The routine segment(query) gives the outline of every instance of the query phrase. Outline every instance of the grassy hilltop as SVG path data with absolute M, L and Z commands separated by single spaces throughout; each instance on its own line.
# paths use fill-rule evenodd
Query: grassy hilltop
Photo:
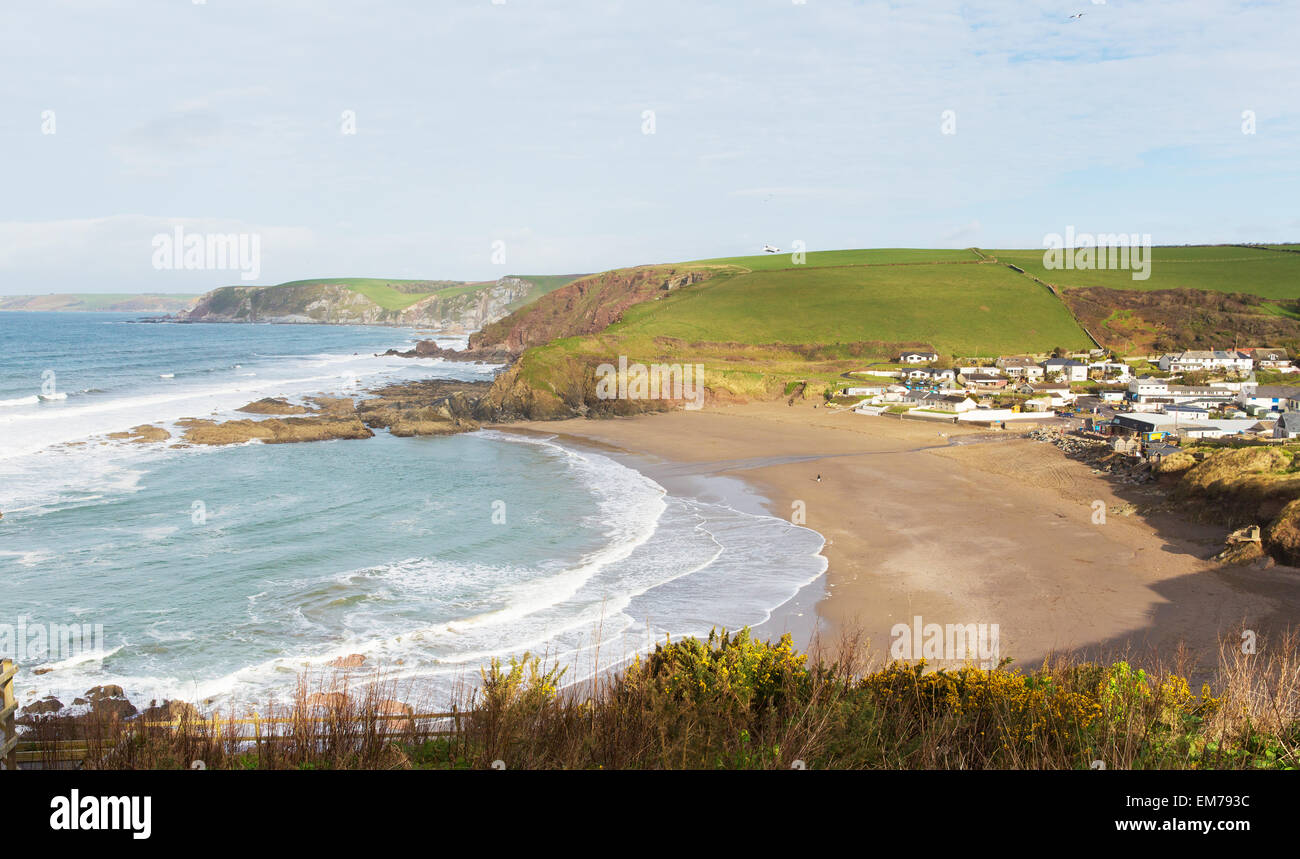
M 632 361 L 701 364 L 706 368 L 706 383 L 713 391 L 743 397 L 773 397 L 802 382 L 817 392 L 843 385 L 843 373 L 895 356 L 900 349 L 930 347 L 946 355 L 995 355 L 1008 352 L 1085 349 L 1094 345 L 1059 298 L 1048 288 L 973 249 L 949 250 L 894 248 L 811 252 L 797 265 L 788 253 L 710 259 L 618 270 L 581 278 L 482 330 L 471 345 L 507 348 L 523 355 L 499 385 L 498 398 L 536 416 L 559 416 L 591 399 L 587 381 L 591 368 L 625 354 Z M 613 411 L 628 407 L 621 403 L 605 403 Z
M 520 276 L 509 275 L 494 281 L 472 282 L 441 280 L 415 280 L 359 277 L 319 278 L 293 281 L 272 286 L 226 286 L 208 292 L 182 317 L 195 322 L 314 322 L 344 324 L 417 325 L 474 330 L 525 305 L 573 280 L 577 275 Z
M 700 288 L 683 290 L 660 301 L 638 304 L 606 332 L 629 338 L 673 337 L 693 341 L 805 344 L 869 341 L 926 342 L 943 354 L 995 354 L 1020 350 L 1043 351 L 1056 347 L 1085 348 L 1091 345 L 1066 308 L 1045 289 L 1000 266 L 974 263 L 967 265 L 852 265 L 762 270 L 717 276 Z
M 523 355 L 505 385 L 518 385 L 535 412 L 561 414 L 590 399 L 581 378 L 594 366 L 625 354 L 631 361 L 704 364 L 710 389 L 739 396 L 776 396 L 800 381 L 816 391 L 843 385 L 843 373 L 891 358 L 904 348 L 929 347 L 945 357 L 992 357 L 999 354 L 1089 349 L 1099 344 L 1132 355 L 1179 348 L 1226 348 L 1234 344 L 1300 347 L 1300 255 L 1285 247 L 1154 247 L 1149 280 L 1133 281 L 1131 270 L 1045 270 L 1042 250 L 940 250 L 901 248 L 809 252 L 799 265 L 786 253 L 708 259 L 616 270 L 578 279 L 482 330 L 473 345 L 505 348 Z
M 1045 269 L 1043 250 L 993 250 L 985 252 L 1002 262 L 1014 264 L 1036 277 L 1060 287 L 1105 287 L 1124 290 L 1194 289 L 1230 293 L 1247 293 L 1268 299 L 1295 301 L 1300 298 L 1300 254 L 1258 247 L 1226 246 L 1190 246 L 1186 247 L 1154 247 L 1151 251 L 1151 274 L 1147 280 L 1133 280 L 1131 271 L 1114 269 L 1083 270 Z
M 1073 314 L 1103 345 L 1133 354 L 1188 348 L 1225 348 L 1235 344 L 1286 346 L 1297 352 L 1300 341 L 1300 245 L 1265 246 L 1200 246 L 1151 248 L 1150 278 L 1135 281 L 1130 270 L 1045 269 L 1042 250 L 996 250 L 983 252 L 1003 263 L 1017 265 L 1027 274 L 1055 287 Z

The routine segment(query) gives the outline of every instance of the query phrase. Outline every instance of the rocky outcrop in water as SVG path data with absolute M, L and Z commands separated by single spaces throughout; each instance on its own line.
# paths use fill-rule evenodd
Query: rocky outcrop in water
M 438 358 L 450 361 L 495 364 L 507 364 L 516 357 L 506 349 L 493 347 L 463 350 L 447 349 L 438 346 L 436 342 L 431 340 L 422 340 L 417 342 L 413 349 L 402 351 L 390 349 L 381 354 L 386 357 L 419 358 Z
M 311 409 L 305 406 L 291 403 L 283 398 L 264 398 L 245 405 L 237 410 L 244 413 L 270 415 L 300 415 L 310 413 Z
M 375 434 L 355 417 L 341 419 L 325 415 L 309 417 L 259 420 L 244 419 L 221 422 L 203 419 L 183 419 L 177 425 L 186 428 L 182 439 L 186 444 L 203 445 L 218 445 L 239 444 L 254 440 L 272 444 L 341 439 L 362 439 L 371 437 Z
M 109 433 L 106 438 L 117 440 L 128 440 L 134 443 L 144 443 L 164 441 L 170 438 L 171 434 L 165 429 L 147 424 L 136 426 L 129 431 Z
M 239 410 L 246 413 L 276 415 L 291 414 L 298 416 L 281 418 L 218 420 L 189 418 L 176 422 L 184 431 L 180 444 L 213 445 L 240 444 L 255 440 L 275 444 L 342 439 L 364 439 L 374 437 L 375 430 L 384 429 L 397 436 L 445 435 L 479 429 L 479 401 L 492 387 L 486 382 L 462 382 L 446 380 L 425 380 L 391 385 L 372 391 L 372 397 L 355 401 L 351 398 L 320 396 L 307 398 L 305 406 L 278 398 L 267 398 L 250 403 Z

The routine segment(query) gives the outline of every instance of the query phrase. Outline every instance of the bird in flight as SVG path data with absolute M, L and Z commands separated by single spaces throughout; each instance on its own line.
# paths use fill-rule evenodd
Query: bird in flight
M 1070 16 L 1069 15 L 1069 19 L 1078 19 L 1082 17 L 1087 13 L 1083 12 L 1079 12 Z

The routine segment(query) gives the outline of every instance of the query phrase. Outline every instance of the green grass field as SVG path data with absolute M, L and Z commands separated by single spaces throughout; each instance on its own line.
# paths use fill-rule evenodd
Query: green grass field
M 457 282 L 348 277 L 338 278 L 316 278 L 287 282 L 278 286 L 305 286 L 329 284 L 340 285 L 365 296 L 386 310 L 400 311 L 443 289 L 461 285 Z
M 971 250 L 896 248 L 882 248 L 808 252 L 804 263 L 798 266 L 793 263 L 791 254 L 787 249 L 782 253 L 700 260 L 680 264 L 686 266 L 700 265 L 721 266 L 726 265 L 735 266 L 752 271 L 767 271 L 808 267 L 822 267 L 868 265 L 889 265 L 948 262 L 978 262 L 980 257 Z
M 860 341 L 927 342 L 943 354 L 988 355 L 1018 351 L 1046 351 L 1056 347 L 1087 348 L 1092 345 L 1061 302 L 1042 287 L 1000 265 L 912 265 L 835 268 L 804 268 L 725 275 L 657 301 L 634 305 L 607 333 L 621 337 L 642 338 L 667 337 L 691 341 L 734 342 L 748 344 L 822 344 Z
M 853 250 L 809 253 L 806 264 L 794 266 L 788 254 L 716 258 L 672 265 L 674 269 L 709 269 L 709 276 L 699 283 L 647 295 L 601 331 L 564 336 L 565 324 L 551 325 L 559 339 L 526 350 L 518 366 L 518 378 L 545 399 L 573 389 L 592 366 L 624 355 L 631 361 L 702 364 L 710 387 L 741 398 L 787 396 L 792 383 L 816 395 L 829 395 L 861 378 L 850 375 L 911 345 L 928 344 L 944 356 L 989 358 L 1001 354 L 1089 349 L 1095 347 L 1067 305 L 1072 287 L 1107 286 L 1134 303 L 1114 302 L 1113 314 L 1090 321 L 1111 343 L 1128 326 L 1145 349 L 1155 337 L 1192 342 L 1221 317 L 1269 340 L 1286 341 L 1276 324 L 1260 327 L 1258 320 L 1295 319 L 1300 311 L 1280 301 L 1300 298 L 1300 254 L 1258 247 L 1203 246 L 1153 248 L 1149 281 L 1132 281 L 1130 271 L 1045 271 L 1042 250 L 945 250 L 899 249 Z M 1234 300 L 1228 308 L 1216 299 L 1140 298 L 1136 293 L 1181 287 L 1260 296 L 1264 304 Z M 563 322 L 568 313 L 570 331 L 582 330 L 594 309 L 553 303 L 543 310 Z M 1078 308 L 1105 313 L 1105 296 L 1084 296 Z M 1008 267 L 1011 263 L 1059 288 L 1059 294 Z M 507 319 L 500 333 L 512 329 Z
M 1147 290 L 1189 288 L 1232 293 L 1249 293 L 1272 299 L 1291 300 L 1300 298 L 1300 254 L 1276 250 L 1230 246 L 1199 246 L 1195 247 L 1156 247 L 1151 250 L 1150 277 L 1146 280 L 1133 280 L 1131 270 L 1048 270 L 1043 267 L 1044 250 L 985 250 L 1000 262 L 1014 264 L 1046 282 L 1063 287 L 1082 287 L 1097 286 L 1121 289 Z
M 934 265 L 815 267 L 753 272 L 729 271 L 626 309 L 621 320 L 595 334 L 562 338 L 527 351 L 519 364 L 520 377 L 539 392 L 556 390 L 582 375 L 582 367 L 615 361 L 622 354 L 634 361 L 701 364 L 705 369 L 708 386 L 742 397 L 772 398 L 799 381 L 807 383 L 807 396 L 819 396 L 862 381 L 844 374 L 891 355 L 897 343 L 930 343 L 942 354 L 993 356 L 1009 352 L 1088 348 L 1093 345 L 1062 303 L 1045 288 L 1001 265 Z

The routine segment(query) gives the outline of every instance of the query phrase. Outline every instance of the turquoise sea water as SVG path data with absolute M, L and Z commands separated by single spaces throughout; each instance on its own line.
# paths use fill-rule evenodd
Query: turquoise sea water
M 370 440 L 184 449 L 105 440 L 103 435 L 149 421 L 167 426 L 185 416 L 221 415 L 257 397 L 356 392 L 389 380 L 412 378 L 491 378 L 493 367 L 374 357 L 374 353 L 418 339 L 415 331 L 363 327 L 133 324 L 122 314 L 0 314 L 0 618 L 0 625 L 102 624 L 102 647 L 21 660 L 23 697 L 53 693 L 66 703 L 92 685 L 118 682 L 139 703 L 166 698 L 245 704 L 292 693 L 300 676 L 354 652 L 434 700 L 493 656 L 533 651 L 570 666 L 571 679 L 672 636 L 758 623 L 824 570 L 820 535 L 766 515 L 672 495 L 643 474 L 601 454 L 489 431 L 444 438 L 395 438 L 382 433 Z

